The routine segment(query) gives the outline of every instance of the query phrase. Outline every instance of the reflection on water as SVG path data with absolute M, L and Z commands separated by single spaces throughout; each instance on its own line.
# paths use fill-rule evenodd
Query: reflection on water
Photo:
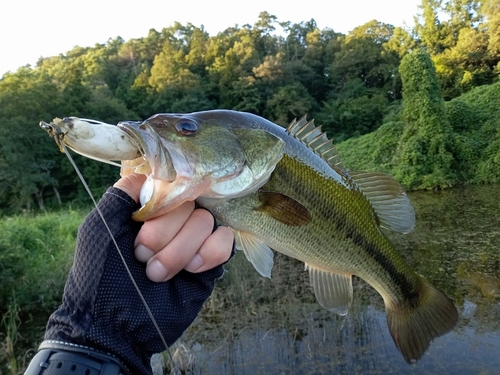
M 350 313 L 345 317 L 339 317 L 324 310 L 316 303 L 301 263 L 283 256 L 277 257 L 272 280 L 261 279 L 240 255 L 228 265 L 229 272 L 218 286 L 209 306 L 180 340 L 191 350 L 195 358 L 195 366 L 191 372 L 197 374 L 430 374 L 496 374 L 500 372 L 500 198 L 500 186 L 481 186 L 454 189 L 438 193 L 420 192 L 409 194 L 417 213 L 417 227 L 411 234 L 404 236 L 391 234 L 391 238 L 413 268 L 429 279 L 454 301 L 460 313 L 459 323 L 452 332 L 435 340 L 419 362 L 415 365 L 409 366 L 397 350 L 389 334 L 381 297 L 363 281 L 357 279 L 354 287 L 355 299 Z

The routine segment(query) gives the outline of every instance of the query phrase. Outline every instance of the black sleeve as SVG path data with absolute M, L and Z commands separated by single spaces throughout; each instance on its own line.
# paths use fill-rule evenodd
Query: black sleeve
M 151 354 L 163 351 L 165 347 L 146 310 L 126 270 L 118 252 L 98 212 L 94 209 L 79 228 L 74 262 L 65 286 L 62 304 L 50 317 L 45 334 L 46 342 L 66 342 L 93 348 L 117 356 L 134 373 L 151 374 L 150 361 Z M 215 280 L 223 275 L 224 270 L 222 266 L 197 274 L 193 274 L 183 270 L 168 282 L 158 283 L 148 280 L 145 271 L 145 264 L 139 262 L 135 259 L 133 246 L 135 238 L 142 224 L 131 220 L 131 215 L 139 206 L 126 194 L 117 188 L 110 188 L 105 194 L 98 205 L 114 236 L 133 277 L 153 314 L 168 345 L 176 341 L 193 321 L 213 289 Z

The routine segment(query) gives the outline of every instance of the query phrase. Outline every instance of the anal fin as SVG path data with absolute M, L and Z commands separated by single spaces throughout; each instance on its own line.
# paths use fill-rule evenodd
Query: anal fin
M 306 270 L 309 270 L 310 281 L 316 296 L 317 300 L 324 308 L 343 316 L 348 313 L 348 309 L 352 302 L 353 294 L 352 279 L 352 275 L 339 274 L 323 270 L 310 265 L 306 263 Z

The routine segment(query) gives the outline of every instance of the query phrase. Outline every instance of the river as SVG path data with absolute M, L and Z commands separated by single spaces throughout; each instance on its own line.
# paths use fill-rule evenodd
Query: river
M 433 341 L 424 356 L 415 365 L 408 365 L 397 350 L 388 331 L 382 299 L 369 285 L 358 279 L 354 279 L 354 299 L 352 308 L 346 317 L 339 317 L 321 308 L 316 302 L 303 266 L 300 262 L 277 254 L 271 280 L 261 278 L 239 252 L 227 267 L 228 271 L 201 314 L 179 342 L 186 348 L 191 361 L 190 374 L 252 374 L 499 374 L 500 368 L 500 185 L 459 187 L 439 192 L 416 192 L 409 194 L 417 214 L 416 230 L 407 235 L 389 235 L 408 262 L 415 270 L 426 277 L 453 300 L 459 312 L 459 322 L 453 331 Z

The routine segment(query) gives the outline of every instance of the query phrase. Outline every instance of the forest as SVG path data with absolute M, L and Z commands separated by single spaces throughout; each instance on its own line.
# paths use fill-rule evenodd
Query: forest
M 176 23 L 159 31 L 151 29 L 147 36 L 126 41 L 118 37 L 92 47 L 76 47 L 57 56 L 40 58 L 35 67 L 26 66 L 4 75 L 0 81 L 0 216 L 63 205 L 89 205 L 84 190 L 70 164 L 54 143 L 38 126 L 39 120 L 50 121 L 56 117 L 75 116 L 115 123 L 122 120 L 142 120 L 158 112 L 189 112 L 222 108 L 255 113 L 285 127 L 292 119 L 307 114 L 333 138 L 346 167 L 359 170 L 379 170 L 389 172 L 408 189 L 438 189 L 466 183 L 500 182 L 500 0 L 423 0 L 413 27 L 405 29 L 373 20 L 352 30 L 346 35 L 327 28 L 320 30 L 313 19 L 299 23 L 285 22 L 263 11 L 254 24 L 230 27 L 214 36 L 202 27 Z M 118 168 L 76 156 L 77 163 L 97 196 L 118 178 Z

